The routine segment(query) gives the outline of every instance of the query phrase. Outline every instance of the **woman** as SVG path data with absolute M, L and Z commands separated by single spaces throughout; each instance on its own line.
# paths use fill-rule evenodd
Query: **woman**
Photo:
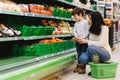
M 89 31 L 90 32 L 89 36 L 89 40 L 81 38 L 77 39 L 77 41 L 79 44 L 83 44 L 87 43 L 88 45 L 87 51 L 82 53 L 80 57 L 79 56 L 79 61 L 80 63 L 78 64 L 81 64 L 79 71 L 80 74 L 82 74 L 86 72 L 86 65 L 89 61 L 93 61 L 92 59 L 94 55 L 97 55 L 99 59 L 99 62 L 104 62 L 110 60 L 111 56 L 111 49 L 109 43 L 109 39 L 108 35 L 109 31 L 108 27 L 104 25 L 104 23 L 102 15 L 101 16 L 100 12 L 91 12 L 89 16 L 90 26 L 91 24 Z

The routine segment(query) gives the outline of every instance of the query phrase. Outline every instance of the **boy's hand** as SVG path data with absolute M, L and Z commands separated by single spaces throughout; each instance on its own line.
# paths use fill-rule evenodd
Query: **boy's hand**
M 74 37 L 71 39 L 76 42 L 78 40 L 76 39 L 78 38 Z
M 79 38 L 78 40 L 77 38 L 77 42 L 80 44 L 88 43 L 88 40 L 83 38 Z

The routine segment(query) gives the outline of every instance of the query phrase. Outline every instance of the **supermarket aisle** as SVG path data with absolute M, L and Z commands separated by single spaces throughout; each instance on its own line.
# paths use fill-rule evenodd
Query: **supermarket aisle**
M 113 53 L 113 55 L 112 60 L 119 63 L 117 68 L 116 77 L 114 78 L 100 79 L 92 78 L 92 77 L 87 75 L 87 74 L 90 70 L 90 68 L 91 67 L 87 66 L 87 73 L 86 74 L 82 74 L 74 73 L 71 71 L 67 73 L 66 72 L 66 76 L 65 74 L 63 78 L 62 76 L 62 80 L 120 80 L 120 51 L 117 51 L 120 49 L 116 49 Z M 117 46 L 117 48 L 120 48 L 120 47 Z

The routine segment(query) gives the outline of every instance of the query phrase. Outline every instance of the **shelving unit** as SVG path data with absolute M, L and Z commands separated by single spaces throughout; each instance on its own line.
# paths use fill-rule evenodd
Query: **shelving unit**
M 98 0 L 97 3 L 97 10 L 100 11 L 104 18 L 105 17 L 106 17 L 110 19 L 113 20 L 113 0 L 112 0 L 109 2 L 106 1 L 108 0 Z M 105 15 L 106 13 L 106 16 Z
M 0 48 L 3 50 L 0 52 L 4 53 L 9 52 L 7 53 L 10 55 L 6 56 L 7 54 L 0 54 L 5 57 L 0 57 L 0 80 L 36 80 L 44 77 L 60 70 L 71 65 L 76 58 L 76 52 L 75 54 L 76 49 L 74 48 L 69 49 L 57 52 L 44 55 L 40 56 L 20 56 L 14 56 L 12 53 L 12 45 L 14 44 L 18 44 L 18 45 L 22 44 L 26 44 L 31 43 L 37 40 L 45 39 L 54 37 L 59 38 L 71 39 L 72 35 L 73 34 L 62 34 L 60 35 L 51 35 L 33 36 L 23 36 L 5 37 L 0 37 Z M 29 18 L 34 19 L 32 18 L 43 19 L 51 19 L 58 20 L 71 21 L 73 22 L 76 21 L 70 18 L 60 17 L 55 16 L 51 16 L 40 14 L 31 13 L 27 12 L 19 12 L 7 10 L 0 10 L 0 16 L 6 16 L 9 18 L 12 16 L 14 16 L 14 18 L 20 17 L 22 18 Z M 53 2 L 52 4 L 58 5 L 57 4 L 60 3 L 59 5 L 61 5 L 67 7 L 67 6 L 73 8 L 77 6 L 69 2 L 62 0 L 51 0 L 50 2 L 54 1 Z M 15 1 L 17 3 L 21 3 L 19 2 L 26 3 L 34 3 L 34 2 L 39 4 L 39 1 L 41 2 L 45 2 L 42 0 L 36 1 L 26 0 L 12 0 Z M 79 5 L 79 7 L 84 9 L 86 12 L 87 13 L 95 10 L 88 9 L 82 6 L 80 7 Z M 26 19 L 22 20 L 24 21 Z M 45 3 L 47 2 L 46 0 Z M 15 22 L 16 24 L 16 19 Z
M 106 17 L 111 19 L 112 21 L 113 19 L 113 0 L 109 1 L 111 2 L 105 2 L 106 12 Z
M 97 10 L 101 12 L 101 13 L 104 18 L 104 12 L 105 10 L 104 9 L 105 5 L 104 0 L 98 0 L 97 3 Z

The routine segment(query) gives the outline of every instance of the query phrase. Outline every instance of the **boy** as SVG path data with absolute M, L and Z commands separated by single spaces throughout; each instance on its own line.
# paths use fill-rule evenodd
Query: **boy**
M 78 56 L 78 58 L 81 54 L 81 53 L 85 52 L 88 46 L 87 44 L 79 44 L 77 41 L 78 38 L 87 38 L 89 33 L 89 26 L 88 21 L 83 18 L 84 14 L 84 13 L 83 9 L 77 7 L 73 10 L 72 14 L 74 17 L 76 21 L 74 25 L 74 30 L 73 31 L 74 37 L 71 39 L 76 42 L 76 48 Z M 77 67 L 72 71 L 76 72 L 80 72 L 78 73 L 82 74 L 84 73 L 81 73 L 80 68 L 84 67 L 86 66 L 80 65 L 79 60 L 78 61 Z

